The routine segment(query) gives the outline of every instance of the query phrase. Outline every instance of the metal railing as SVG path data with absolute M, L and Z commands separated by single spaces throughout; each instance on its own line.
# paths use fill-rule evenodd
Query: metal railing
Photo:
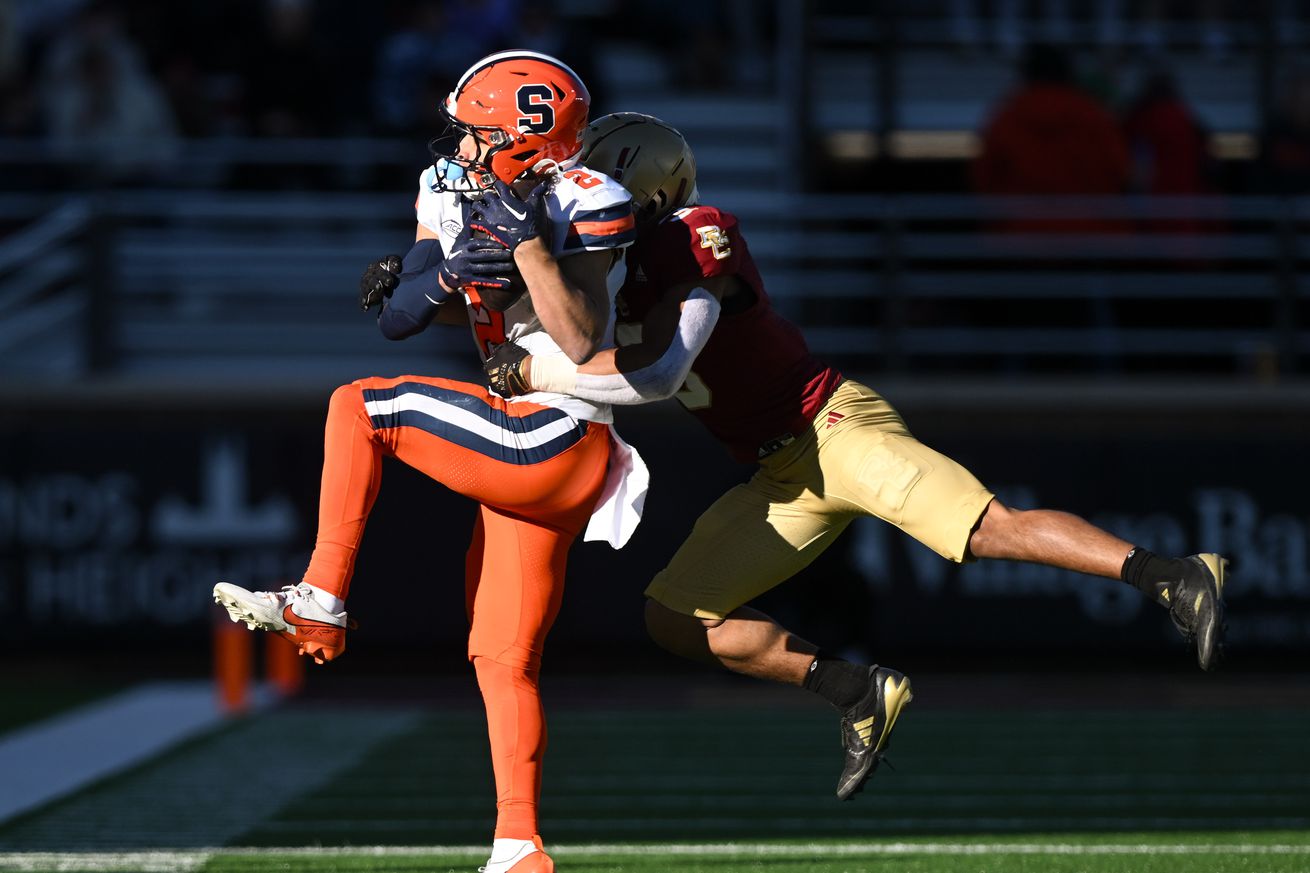
M 800 324 L 815 351 L 855 370 L 976 374 L 1303 374 L 1310 351 L 1310 275 L 1304 262 L 1310 228 L 1310 200 L 1263 198 L 1027 198 L 806 196 L 754 191 L 724 191 L 711 202 L 735 213 L 776 305 Z M 0 372 L 11 375 L 197 373 L 213 379 L 336 377 L 442 366 L 469 359 L 465 336 L 391 344 L 380 338 L 355 303 L 357 277 L 370 258 L 406 248 L 414 225 L 406 194 L 219 193 L 203 191 L 105 192 L 90 198 L 0 197 L 0 218 L 22 227 L 0 241 Z

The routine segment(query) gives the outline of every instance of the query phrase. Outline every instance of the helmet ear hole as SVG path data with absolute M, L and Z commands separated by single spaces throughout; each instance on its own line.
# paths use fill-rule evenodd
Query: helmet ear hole
M 640 211 L 642 220 L 646 221 L 660 214 L 664 211 L 667 198 L 666 193 L 661 189 L 656 191 L 646 204 Z

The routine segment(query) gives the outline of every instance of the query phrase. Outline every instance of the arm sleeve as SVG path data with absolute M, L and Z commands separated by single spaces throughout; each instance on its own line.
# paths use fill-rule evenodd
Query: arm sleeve
M 387 339 L 400 340 L 420 332 L 428 326 L 438 306 L 450 296 L 439 284 L 439 267 L 443 260 L 443 253 L 438 239 L 419 239 L 403 259 L 398 285 L 380 312 L 378 322 L 381 331 Z
M 694 288 L 683 304 L 676 333 L 668 347 L 658 360 L 648 366 L 632 372 L 603 375 L 578 373 L 576 366 L 563 354 L 534 357 L 532 364 L 532 384 L 536 390 L 567 394 L 591 401 L 624 405 L 640 404 L 668 398 L 677 392 L 685 381 L 692 364 L 709 339 L 721 310 L 720 302 L 703 288 Z

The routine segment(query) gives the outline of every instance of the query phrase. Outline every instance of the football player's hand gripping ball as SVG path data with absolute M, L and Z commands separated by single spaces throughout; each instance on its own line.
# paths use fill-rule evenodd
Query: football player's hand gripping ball
M 497 309 L 492 300 L 498 301 L 511 295 L 516 299 L 519 293 L 515 288 L 518 270 L 508 249 L 495 239 L 462 234 L 452 251 L 443 261 L 439 269 L 442 282 L 450 289 L 463 289 L 470 286 L 476 290 L 490 308 Z
M 484 368 L 490 389 L 495 393 L 506 398 L 531 393 L 533 389 L 524 376 L 522 370 L 522 361 L 530 355 L 526 349 L 510 340 L 498 346 L 484 364 Z
M 539 238 L 549 245 L 549 224 L 547 220 L 545 204 L 549 181 L 543 181 L 521 199 L 507 183 L 497 180 L 495 184 L 495 196 L 487 191 L 474 208 L 475 215 L 470 219 L 470 225 L 475 229 L 497 240 L 512 253 L 522 243 Z
M 399 275 L 402 269 L 402 259 L 397 255 L 388 255 L 369 264 L 360 280 L 360 308 L 366 311 L 376 305 L 381 306 L 385 298 L 389 298 L 399 283 Z

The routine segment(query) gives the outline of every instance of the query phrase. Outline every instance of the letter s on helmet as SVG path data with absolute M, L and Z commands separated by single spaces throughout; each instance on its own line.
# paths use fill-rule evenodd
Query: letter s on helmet
M 696 165 L 693 151 L 679 131 L 655 117 L 635 112 L 620 112 L 597 118 L 584 132 L 580 160 L 588 167 L 609 176 L 623 185 L 633 197 L 634 212 L 639 223 L 654 223 L 675 210 L 697 202 Z
M 493 177 L 509 184 L 530 174 L 541 175 L 553 169 L 571 167 L 581 147 L 582 133 L 588 119 L 590 95 L 580 78 L 566 64 L 548 55 L 524 50 L 491 54 L 472 65 L 461 77 L 440 108 L 452 127 L 461 134 L 471 134 L 488 147 L 479 160 L 469 161 L 445 155 L 449 164 L 462 164 L 474 184 L 450 187 L 474 190 L 491 186 Z

